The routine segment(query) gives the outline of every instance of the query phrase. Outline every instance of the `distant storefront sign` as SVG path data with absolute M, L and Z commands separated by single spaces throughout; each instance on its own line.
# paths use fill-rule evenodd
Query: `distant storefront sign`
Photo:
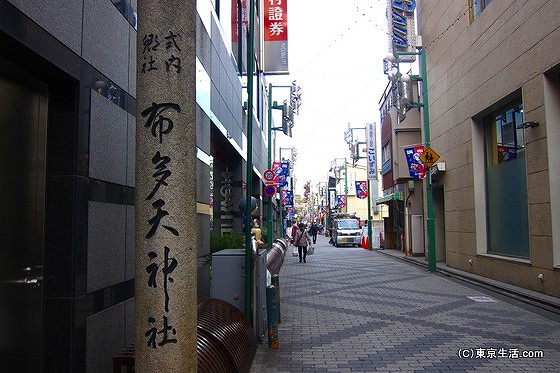
M 366 129 L 366 139 L 367 161 L 367 176 L 368 180 L 377 180 L 377 169 L 376 146 L 376 127 L 375 123 L 368 123 Z

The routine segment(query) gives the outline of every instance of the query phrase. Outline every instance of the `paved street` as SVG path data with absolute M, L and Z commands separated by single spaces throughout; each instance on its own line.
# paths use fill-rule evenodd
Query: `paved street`
M 281 295 L 281 322 L 278 333 L 280 346 L 278 350 L 269 349 L 266 342 L 259 346 L 251 372 L 512 372 L 560 372 L 560 316 L 537 308 L 491 291 L 439 274 L 430 274 L 426 268 L 406 262 L 381 251 L 369 251 L 359 248 L 335 248 L 327 243 L 328 239 L 320 235 L 314 255 L 308 257 L 307 263 L 299 263 L 289 249 L 280 273 Z

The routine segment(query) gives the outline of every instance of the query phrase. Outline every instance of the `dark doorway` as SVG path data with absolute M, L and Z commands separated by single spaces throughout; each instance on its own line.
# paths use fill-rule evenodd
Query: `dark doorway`
M 0 246 L 1 255 L 0 266 L 0 326 L 2 333 L 0 340 L 0 348 L 2 371 L 41 372 L 42 308 L 43 303 L 42 290 L 44 231 L 46 160 L 47 94 L 47 86 L 29 76 L 23 71 L 14 68 L 0 60 L 0 232 L 2 242 Z

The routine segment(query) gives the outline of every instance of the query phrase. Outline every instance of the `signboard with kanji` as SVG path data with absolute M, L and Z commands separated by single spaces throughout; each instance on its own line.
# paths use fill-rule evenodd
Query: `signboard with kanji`
M 264 2 L 264 69 L 266 74 L 288 74 L 288 21 L 287 0 L 268 0 Z

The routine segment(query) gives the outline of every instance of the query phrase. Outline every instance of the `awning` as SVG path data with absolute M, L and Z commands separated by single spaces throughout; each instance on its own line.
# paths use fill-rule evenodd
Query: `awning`
M 401 192 L 395 192 L 397 193 L 390 194 L 376 199 L 376 205 L 383 204 L 387 204 L 392 201 L 397 200 L 402 200 L 402 197 L 403 193 Z

